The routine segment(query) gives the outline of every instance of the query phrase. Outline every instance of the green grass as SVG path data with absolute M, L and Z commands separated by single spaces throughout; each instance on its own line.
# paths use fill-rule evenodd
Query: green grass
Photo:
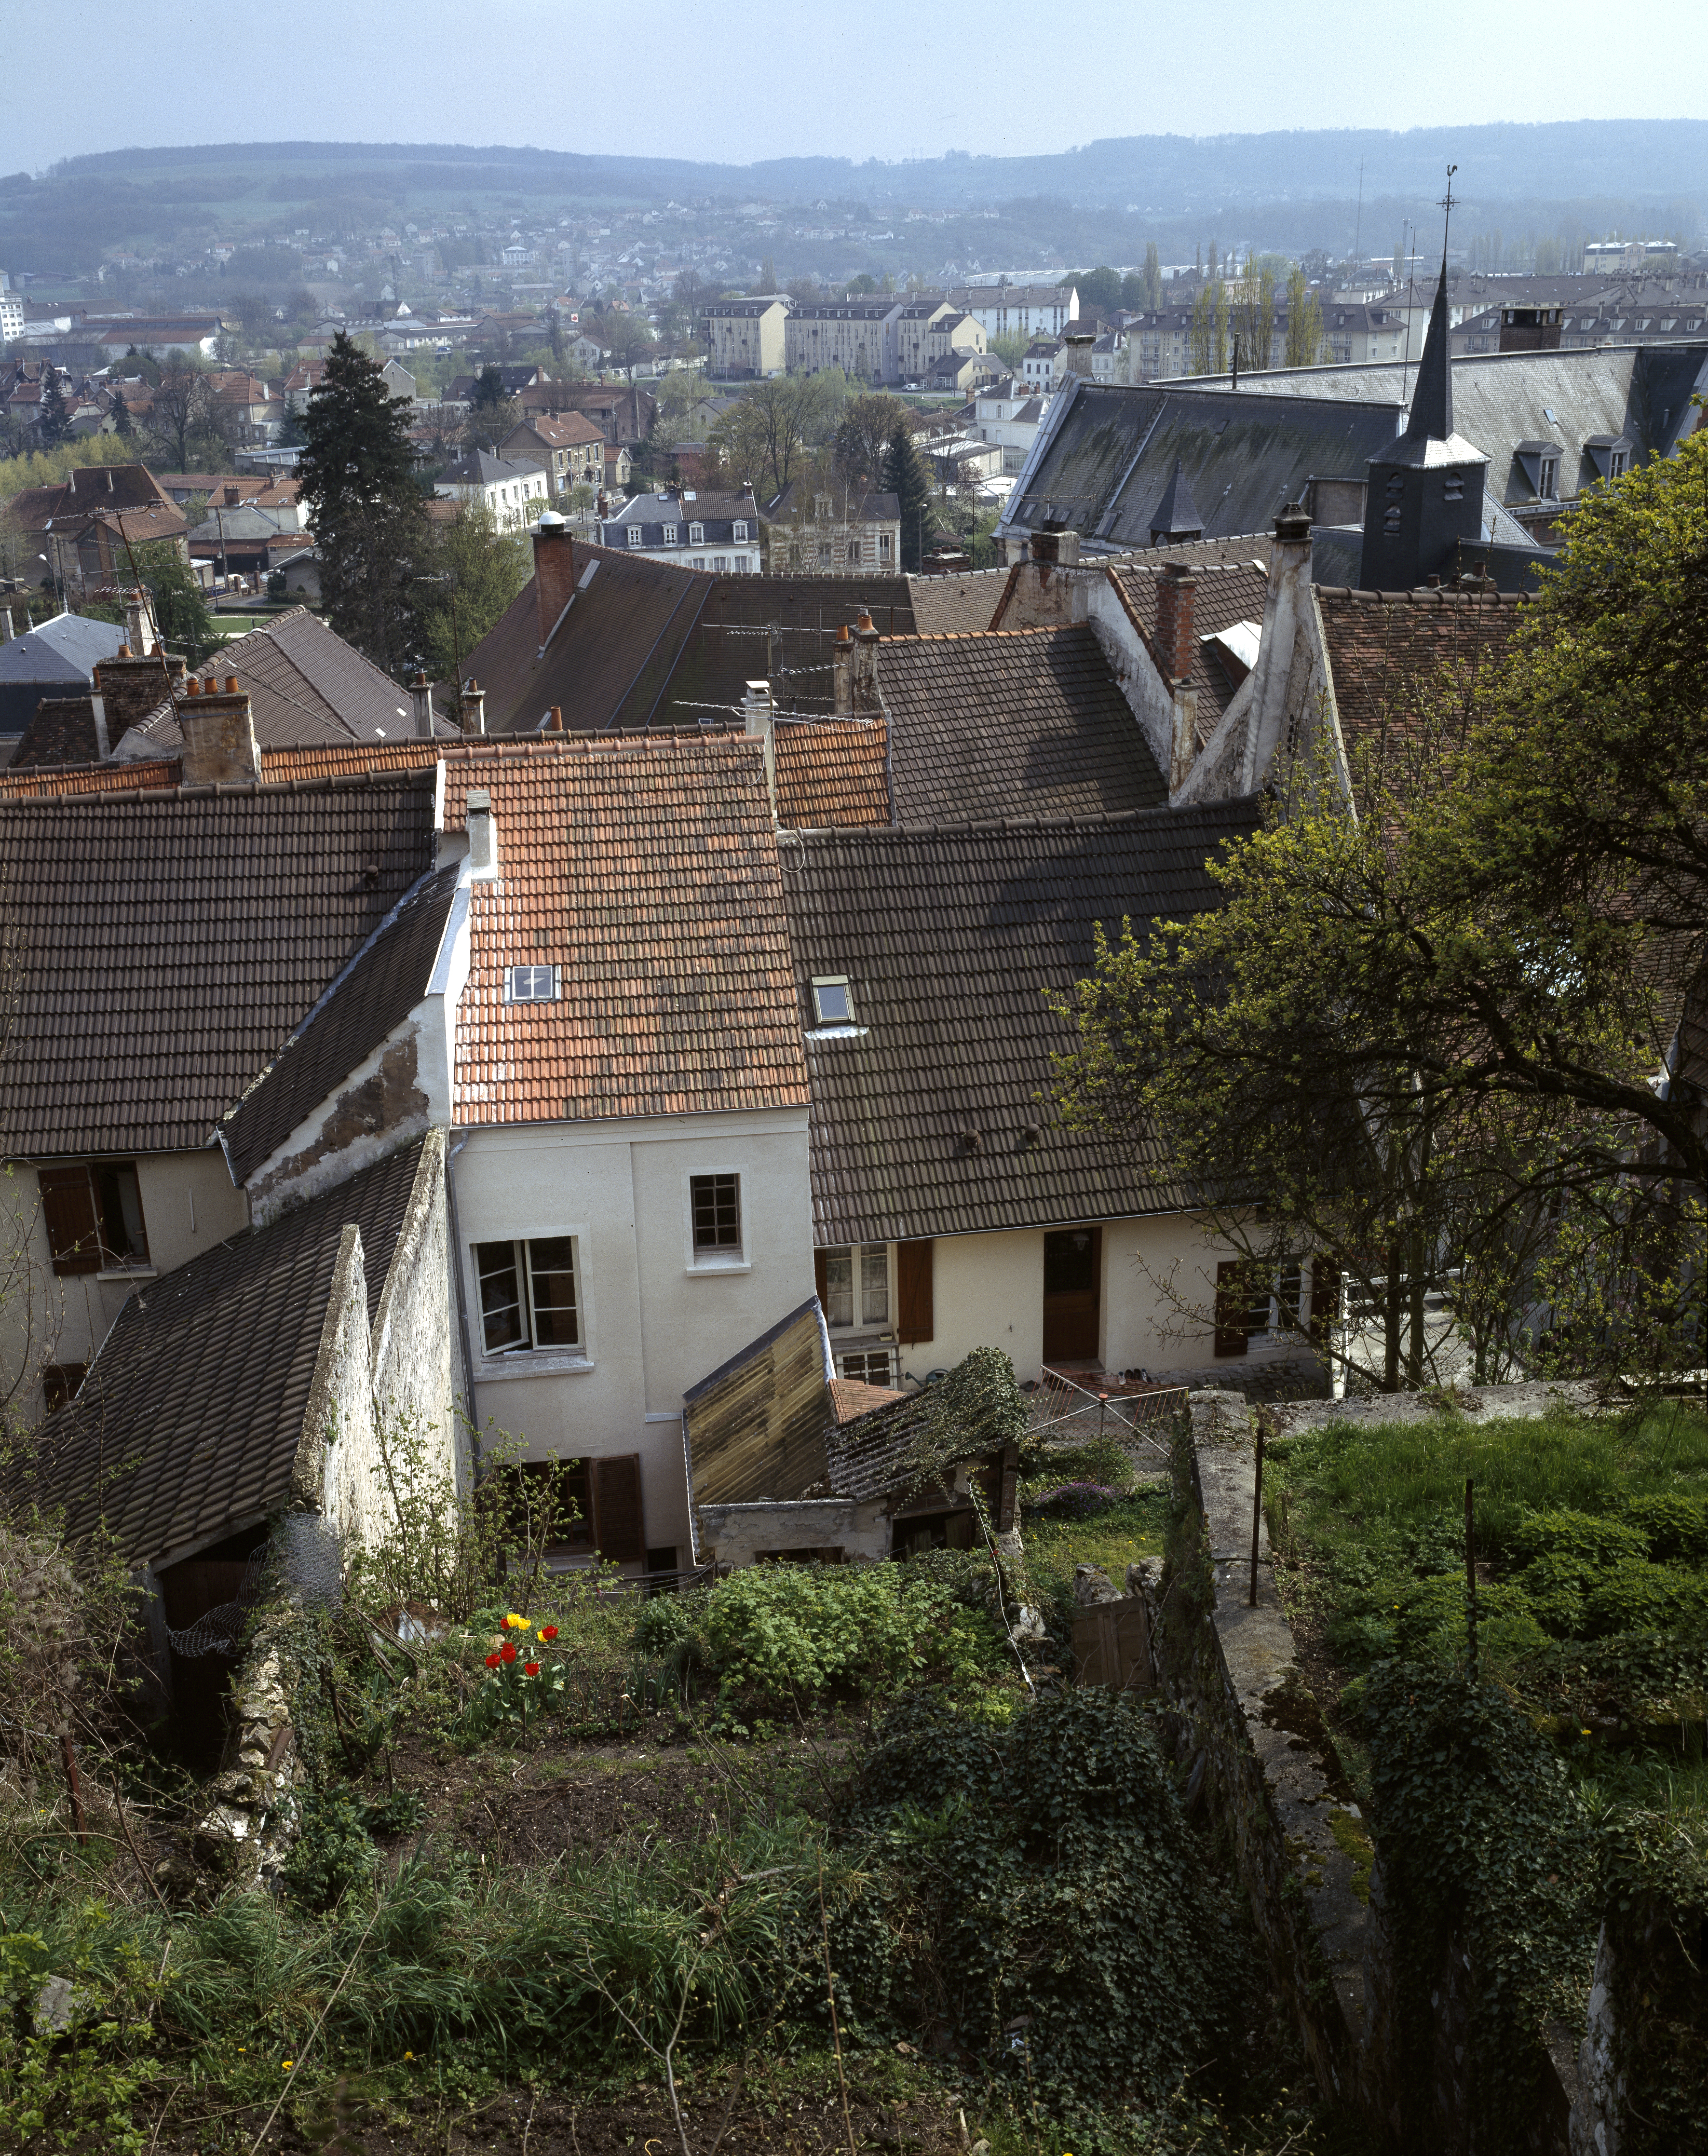
M 1168 1499 L 1166 1487 L 1141 1490 L 1093 1519 L 1079 1522 L 1023 1517 L 1023 1537 L 1028 1573 L 1071 1581 L 1075 1567 L 1085 1563 L 1102 1568 L 1118 1589 L 1123 1586 L 1126 1565 L 1162 1553 Z

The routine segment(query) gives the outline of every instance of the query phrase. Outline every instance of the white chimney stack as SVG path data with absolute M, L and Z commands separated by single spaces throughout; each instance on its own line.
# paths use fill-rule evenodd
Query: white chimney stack
M 488 789 L 470 789 L 466 795 L 466 819 L 469 834 L 470 865 L 475 877 L 494 879 L 498 874 L 498 835 Z
M 409 687 L 413 709 L 413 732 L 417 737 L 432 739 L 435 732 L 431 686 L 423 670 L 419 670 Z

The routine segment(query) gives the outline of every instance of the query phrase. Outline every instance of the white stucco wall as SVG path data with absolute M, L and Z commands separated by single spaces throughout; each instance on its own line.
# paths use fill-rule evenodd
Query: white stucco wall
M 454 1172 L 474 1381 L 475 1421 L 521 1440 L 527 1458 L 640 1455 L 647 1546 L 678 1548 L 685 1563 L 690 1539 L 680 1413 L 685 1391 L 814 1291 L 805 1110 L 480 1129 L 454 1142 Z M 475 1243 L 574 1235 L 583 1344 L 581 1354 L 483 1355 L 473 1246 Z M 741 1177 L 742 1262 L 711 1270 L 692 1265 L 688 1211 L 689 1175 L 732 1172 Z
M 89 1363 L 132 1289 L 206 1251 L 249 1224 L 246 1197 L 233 1187 L 218 1147 L 193 1151 L 125 1157 L 136 1167 L 151 1266 L 105 1274 L 54 1275 L 34 1167 L 26 1163 L 11 1163 L 0 1178 L 0 1267 L 4 1267 L 8 1289 L 0 1301 L 0 1387 L 8 1390 L 22 1378 L 14 1398 L 18 1412 L 32 1420 L 41 1414 L 40 1368 L 45 1363 Z

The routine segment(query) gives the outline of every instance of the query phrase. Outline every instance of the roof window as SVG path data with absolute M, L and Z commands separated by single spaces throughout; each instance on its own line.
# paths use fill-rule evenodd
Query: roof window
M 847 976 L 813 977 L 812 985 L 817 1024 L 822 1027 L 852 1026 L 854 1022 L 850 984 Z
M 504 1000 L 507 1003 L 547 1002 L 557 1000 L 560 992 L 560 969 L 552 964 L 531 964 L 510 967 L 505 970 Z

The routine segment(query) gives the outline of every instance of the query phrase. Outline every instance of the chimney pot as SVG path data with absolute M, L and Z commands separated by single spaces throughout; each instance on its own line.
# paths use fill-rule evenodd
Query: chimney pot
M 224 687 L 226 695 L 233 696 L 239 694 L 239 682 L 238 677 L 232 675 L 226 676 Z
M 129 659 L 133 655 L 128 643 L 121 644 L 116 656 L 121 659 Z
M 562 707 L 557 704 L 550 707 L 546 730 L 552 733 L 561 735 L 565 732 Z
M 200 696 L 202 686 L 199 677 L 191 676 L 186 684 L 186 695 L 191 697 Z

